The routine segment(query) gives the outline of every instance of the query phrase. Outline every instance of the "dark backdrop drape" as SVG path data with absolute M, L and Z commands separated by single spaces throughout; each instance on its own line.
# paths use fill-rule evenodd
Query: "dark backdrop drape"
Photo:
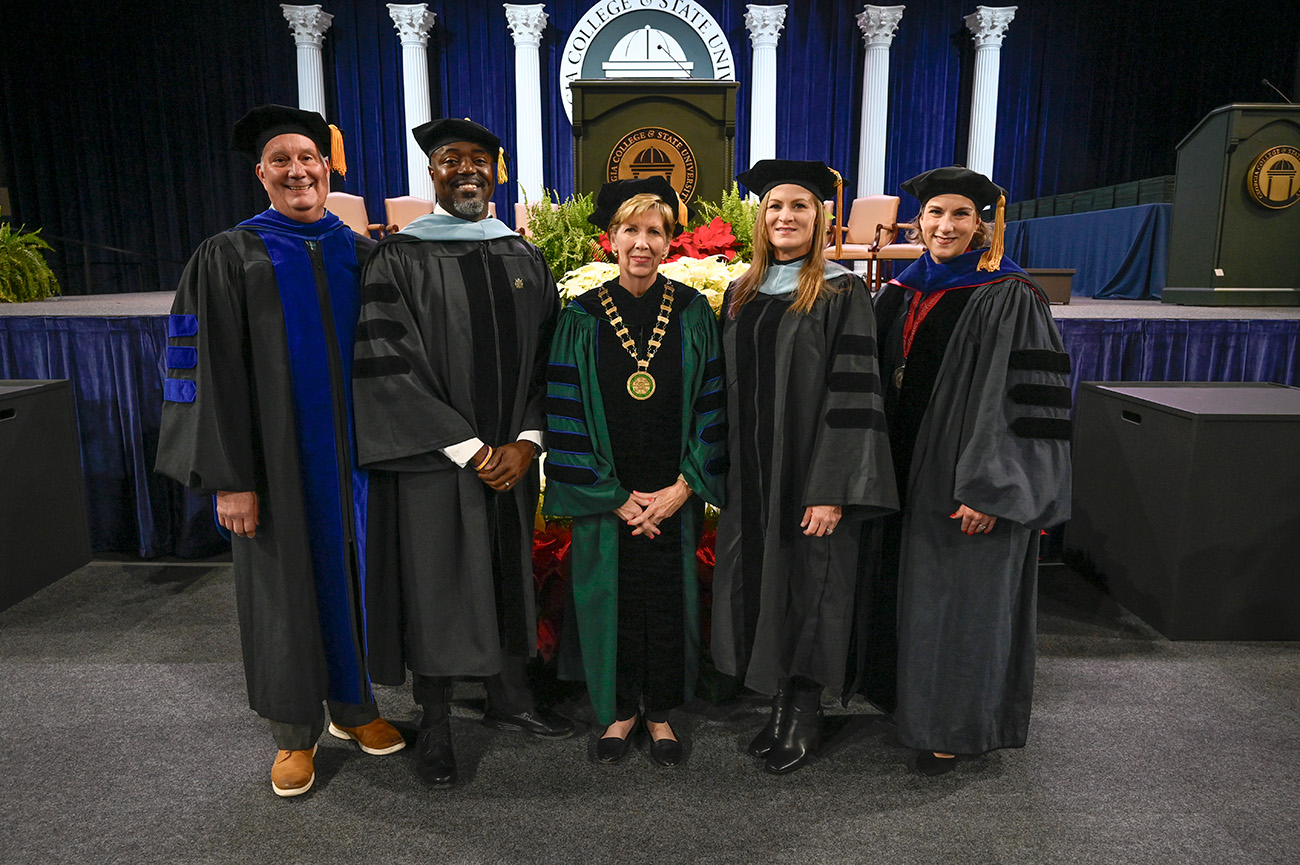
M 141 0 L 26 4 L 0 0 L 0 137 L 15 220 L 57 237 L 55 266 L 69 293 L 86 293 L 79 242 L 129 251 L 91 250 L 91 289 L 103 292 L 170 289 L 197 242 L 266 206 L 251 170 L 226 150 L 230 126 L 249 106 L 263 102 L 296 103 L 296 61 L 292 35 L 277 1 L 257 0 L 187 3 Z M 1273 101 L 1260 79 L 1295 86 L 1300 4 L 1254 0 L 1148 0 L 1020 0 L 1002 49 L 995 176 L 1018 200 L 1173 173 L 1176 144 L 1207 111 L 1230 101 Z M 400 46 L 385 4 L 323 0 L 334 21 L 325 38 L 326 97 L 331 117 L 347 134 L 350 173 L 333 188 L 365 195 L 374 222 L 382 218 L 382 200 L 406 189 Z M 790 0 L 778 51 L 777 150 L 782 157 L 825 159 L 855 181 L 864 47 L 856 22 L 861 0 Z M 971 0 L 926 0 L 907 4 L 892 50 L 886 189 L 923 169 L 964 160 L 974 50 L 961 18 L 977 5 Z M 508 149 L 515 149 L 513 45 L 500 2 L 429 0 L 437 16 L 428 49 L 434 115 L 470 116 L 501 133 Z M 556 89 L 562 46 L 591 0 L 547 0 L 548 24 L 541 49 L 545 183 L 565 194 L 572 192 L 571 131 Z M 739 82 L 737 168 L 748 166 L 749 69 L 752 55 L 740 0 L 674 0 L 708 9 L 729 36 Z M 509 218 L 514 184 L 497 191 L 497 209 Z

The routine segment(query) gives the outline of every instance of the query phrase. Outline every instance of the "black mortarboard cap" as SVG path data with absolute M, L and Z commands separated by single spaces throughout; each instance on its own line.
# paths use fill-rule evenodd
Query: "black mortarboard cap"
M 442 146 L 459 141 L 466 141 L 480 145 L 491 154 L 497 154 L 501 148 L 501 142 L 499 138 L 483 126 L 467 119 L 444 118 L 430 121 L 413 129 L 412 134 L 426 155 Z
M 901 188 L 918 199 L 923 205 L 933 197 L 944 194 L 958 194 L 968 198 L 982 211 L 997 204 L 1000 196 L 1006 196 L 1006 191 L 982 174 L 961 166 L 948 166 L 927 171 L 902 183 Z
M 624 202 L 639 194 L 653 194 L 675 209 L 676 217 L 674 236 L 682 231 L 694 212 L 685 204 L 666 178 L 660 175 L 654 175 L 649 177 L 624 179 L 604 183 L 597 194 L 594 211 L 587 221 L 603 229 L 607 229 L 614 215 Z
M 231 149 L 255 162 L 260 162 L 265 144 L 278 135 L 293 133 L 305 135 L 315 143 L 323 157 L 331 157 L 331 128 L 318 113 L 282 105 L 268 104 L 251 109 L 235 124 L 232 134 Z
M 501 145 L 501 140 L 486 128 L 468 119 L 443 118 L 430 121 L 413 129 L 412 133 L 424 153 L 428 155 L 439 148 L 458 141 L 466 141 L 480 145 L 488 152 L 497 156 L 497 183 L 505 183 L 508 178 L 505 166 L 508 156 Z
M 990 246 L 980 258 L 977 269 L 992 272 L 999 268 L 1004 254 L 1004 247 L 1006 191 L 984 175 L 961 166 L 948 166 L 927 171 L 902 183 L 901 188 L 918 199 L 923 207 L 934 196 L 946 194 L 957 194 L 969 198 L 980 212 L 991 207 L 995 209 L 994 225 Z
M 795 184 L 810 190 L 821 202 L 835 197 L 838 176 L 821 161 L 805 161 L 774 159 L 764 159 L 756 163 L 748 170 L 737 175 L 736 180 L 761 198 L 774 187 L 783 184 Z

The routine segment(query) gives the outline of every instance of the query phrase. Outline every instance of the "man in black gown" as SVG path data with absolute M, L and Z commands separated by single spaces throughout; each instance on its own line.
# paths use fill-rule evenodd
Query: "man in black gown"
M 368 642 L 362 610 L 367 574 L 367 534 L 382 538 L 386 529 L 368 515 L 369 478 L 354 465 L 351 411 L 348 392 L 353 338 L 360 303 L 358 254 L 367 245 L 324 207 L 330 184 L 331 130 L 317 113 L 272 104 L 253 109 L 235 126 L 232 149 L 251 160 L 272 204 L 268 210 L 202 243 L 181 278 L 169 322 L 168 370 L 156 469 L 195 489 L 215 493 L 218 521 L 230 532 L 242 645 L 250 706 L 270 722 L 279 751 L 272 770 L 273 791 L 282 797 L 306 793 L 314 781 L 313 754 L 324 723 L 321 701 L 328 700 L 333 736 L 356 740 L 367 754 L 387 754 L 404 747 L 402 735 L 378 715 L 367 674 Z
M 447 118 L 423 125 L 412 132 L 428 155 L 437 201 L 435 211 L 381 241 L 367 266 L 355 368 L 359 461 L 394 482 L 400 579 L 391 589 L 400 599 L 401 620 L 382 627 L 401 639 L 378 681 L 401 680 L 405 666 L 412 670 L 414 697 L 424 711 L 417 751 L 417 771 L 432 786 L 450 786 L 456 779 L 449 713 L 452 681 L 455 676 L 485 676 L 488 702 L 484 725 L 554 739 L 572 735 L 573 722 L 538 713 L 524 667 L 536 650 L 535 600 L 530 551 L 539 480 L 533 462 L 542 449 L 546 362 L 559 304 L 552 275 L 537 249 L 487 213 L 502 155 L 499 139 L 480 124 Z

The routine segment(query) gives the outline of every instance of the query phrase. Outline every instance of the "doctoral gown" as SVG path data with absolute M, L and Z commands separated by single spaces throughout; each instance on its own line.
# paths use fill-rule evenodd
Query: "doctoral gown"
M 770 264 L 762 287 L 733 320 L 728 316 L 731 292 L 724 301 L 723 345 L 726 369 L 730 467 L 727 479 L 727 506 L 720 517 L 713 591 L 712 649 L 715 665 L 760 693 L 773 694 L 782 678 L 805 676 L 846 695 L 856 689 L 863 672 L 848 660 L 863 642 L 865 596 L 860 590 L 859 549 L 870 542 L 875 518 L 897 509 L 896 490 L 889 455 L 876 346 L 876 330 L 870 297 L 862 280 L 841 266 L 826 264 L 827 289 L 806 315 L 791 311 L 800 261 Z M 807 506 L 836 505 L 843 509 L 841 523 L 831 535 L 808 537 L 800 525 Z
M 368 478 L 355 467 L 350 390 L 353 339 L 360 302 L 357 246 L 367 247 L 333 214 L 307 226 L 270 210 L 200 244 L 182 275 L 169 320 L 168 370 L 156 469 L 199 491 L 255 491 L 259 498 L 259 523 L 253 538 L 232 538 L 232 553 L 244 664 L 251 708 L 266 718 L 287 723 L 313 723 L 325 698 L 355 704 L 370 700 L 364 609 L 367 533 L 386 534 L 382 521 L 367 520 Z
M 371 663 L 376 682 L 401 682 L 405 667 L 425 676 L 494 675 L 501 671 L 503 651 L 518 656 L 536 653 L 536 607 L 531 560 L 531 541 L 539 487 L 536 465 L 513 490 L 492 492 L 470 467 L 462 468 L 439 450 L 477 437 L 492 447 L 516 441 L 523 430 L 544 430 L 545 368 L 559 303 L 552 275 L 537 249 L 492 217 L 473 223 L 436 212 L 381 240 L 365 269 L 355 371 L 359 459 L 378 476 L 391 480 L 397 529 L 387 553 L 399 578 L 374 589 L 388 601 L 377 608 L 402 614 L 374 624 L 384 639 Z
M 924 254 L 878 296 L 883 368 L 891 372 L 903 364 L 903 323 L 913 296 L 945 291 L 917 328 L 899 388 L 888 374 L 887 410 L 903 508 L 897 520 L 888 521 L 881 581 L 897 580 L 898 648 L 895 720 L 900 744 L 923 750 L 969 754 L 1026 744 L 1034 675 L 1038 538 L 1040 530 L 1068 519 L 1070 496 L 1068 359 L 1044 298 L 1026 274 L 1006 257 L 997 272 L 978 271 L 978 249 L 941 264 Z M 951 516 L 961 504 L 998 518 L 992 533 L 965 535 Z
M 565 628 L 560 674 L 565 678 L 584 679 L 599 723 L 608 724 L 615 720 L 619 592 L 622 537 L 623 543 L 655 543 L 647 539 L 626 537 L 631 531 L 612 511 L 626 503 L 633 487 L 626 474 L 641 466 L 627 464 L 621 477 L 615 464 L 608 399 L 601 387 L 601 370 L 631 357 L 617 344 L 615 357 L 601 359 L 601 331 L 610 327 L 595 290 L 574 300 L 562 310 L 552 349 L 548 378 L 547 481 L 544 513 L 573 517 L 571 580 L 574 628 Z M 699 499 L 721 505 L 725 473 L 725 396 L 717 319 L 706 299 L 692 288 L 676 285 L 672 326 L 678 328 L 675 353 L 667 340 L 650 367 L 652 374 L 671 363 L 680 364 L 681 390 L 676 439 L 658 443 L 672 450 L 672 469 L 658 488 L 669 485 L 680 472 Z M 701 635 L 696 554 L 702 515 L 693 498 L 675 514 L 681 518 L 676 565 L 680 568 L 684 656 L 684 700 L 693 694 L 698 671 Z

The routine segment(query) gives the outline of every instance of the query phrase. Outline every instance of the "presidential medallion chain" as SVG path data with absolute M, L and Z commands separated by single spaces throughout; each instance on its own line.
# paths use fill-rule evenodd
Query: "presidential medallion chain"
M 674 283 L 670 280 L 665 283 L 659 314 L 650 338 L 647 343 L 646 356 L 641 358 L 627 327 L 612 300 L 606 287 L 602 285 L 598 292 L 602 306 L 622 345 L 637 364 L 637 370 L 630 375 L 626 384 L 628 393 L 637 400 L 645 400 L 652 396 L 656 387 L 655 379 L 648 371 L 648 367 L 660 346 L 665 335 L 674 300 Z

